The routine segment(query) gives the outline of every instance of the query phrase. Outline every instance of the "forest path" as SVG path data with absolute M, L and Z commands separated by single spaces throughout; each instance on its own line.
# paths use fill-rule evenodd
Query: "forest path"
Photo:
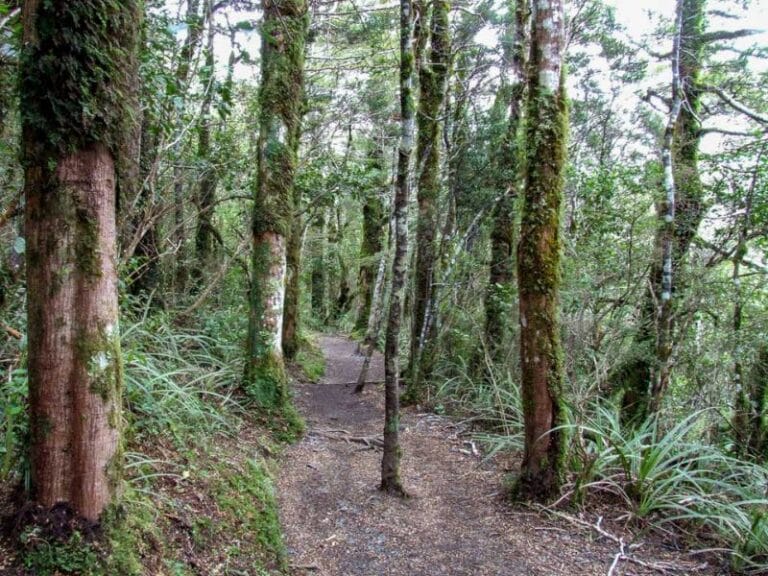
M 361 438 L 379 438 L 383 424 L 383 390 L 381 385 L 369 385 L 361 396 L 352 393 L 363 358 L 356 354 L 356 344 L 339 336 L 320 336 L 320 344 L 326 358 L 326 375 L 320 383 L 296 385 L 296 402 L 308 425 L 305 439 L 284 451 L 277 483 L 281 519 L 293 575 L 346 576 L 482 576 L 606 575 L 617 551 L 616 545 L 604 540 L 596 541 L 589 529 L 579 531 L 567 523 L 559 523 L 529 510 L 507 506 L 498 497 L 503 474 L 497 465 L 459 451 L 467 448 L 456 424 L 448 418 L 406 410 L 402 417 L 403 481 L 411 499 L 403 500 L 378 492 L 381 450 L 366 445 Z M 369 380 L 383 381 L 383 359 L 377 354 L 370 367 Z M 633 564 L 622 564 L 612 574 L 651 574 Z M 655 558 L 666 556 L 664 550 L 651 551 Z

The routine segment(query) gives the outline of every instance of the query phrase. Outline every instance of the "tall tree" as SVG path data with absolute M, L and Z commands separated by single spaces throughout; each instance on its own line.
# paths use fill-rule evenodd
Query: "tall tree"
M 508 311 L 514 280 L 513 259 L 515 228 L 515 205 L 520 186 L 521 173 L 519 146 L 523 99 L 525 88 L 526 44 L 528 17 L 528 8 L 526 0 L 516 0 L 511 37 L 506 39 L 504 47 L 505 65 L 510 66 L 511 82 L 502 84 L 501 90 L 509 109 L 508 124 L 497 157 L 496 174 L 500 180 L 499 193 L 503 195 L 494 210 L 491 238 L 491 252 L 489 284 L 485 299 L 485 345 L 492 359 L 497 359 L 504 336 L 509 327 Z
M 375 142 L 369 154 L 369 168 L 373 175 L 373 188 L 366 191 L 363 208 L 362 240 L 360 250 L 360 261 L 358 275 L 358 308 L 355 329 L 361 332 L 365 331 L 368 326 L 371 313 L 371 306 L 374 296 L 377 265 L 376 258 L 383 258 L 382 252 L 384 245 L 385 208 L 383 199 L 388 183 L 388 177 L 385 162 L 383 145 L 379 142 Z
M 401 449 L 399 442 L 399 340 L 406 276 L 406 265 L 408 245 L 407 226 L 408 198 L 410 194 L 409 173 L 414 137 L 414 105 L 413 90 L 414 54 L 412 42 L 414 25 L 412 0 L 400 0 L 400 106 L 401 128 L 395 193 L 393 206 L 395 225 L 395 247 L 391 277 L 392 284 L 385 342 L 385 408 L 384 441 L 381 470 L 381 490 L 392 494 L 405 495 L 400 476 Z
M 21 90 L 26 207 L 28 333 L 31 442 L 32 498 L 46 508 L 64 502 L 87 519 L 96 520 L 117 494 L 122 466 L 120 447 L 122 371 L 118 322 L 116 230 L 116 155 L 126 130 L 128 93 L 141 13 L 138 2 L 103 0 L 25 1 L 23 11 L 24 36 L 21 73 Z
M 262 29 L 262 73 L 259 97 L 260 108 L 257 168 L 254 196 L 252 273 L 246 367 L 246 388 L 263 406 L 282 406 L 288 399 L 282 347 L 282 331 L 286 273 L 286 241 L 290 233 L 293 215 L 293 191 L 297 149 L 296 141 L 299 136 L 303 94 L 304 51 L 309 19 L 306 0 L 269 0 L 263 4 L 264 18 Z
M 561 484 L 564 464 L 564 444 L 561 431 L 556 428 L 562 424 L 562 400 L 564 372 L 558 311 L 561 276 L 561 243 L 560 220 L 566 152 L 567 112 L 562 65 L 564 46 L 563 0 L 533 0 L 532 8 L 531 60 L 527 107 L 527 166 L 517 263 L 520 313 L 522 390 L 525 426 L 525 451 L 521 473 L 516 485 L 516 496 L 521 499 L 544 500 L 558 493 Z
M 664 394 L 669 384 L 673 351 L 675 344 L 675 303 L 680 299 L 686 283 L 684 265 L 691 243 L 697 232 L 703 216 L 703 190 L 698 163 L 701 129 L 700 113 L 702 92 L 700 78 L 705 45 L 704 32 L 705 0 L 679 0 L 673 57 L 673 80 L 670 112 L 662 149 L 662 161 L 664 172 L 664 199 L 659 204 L 659 221 L 656 237 L 656 252 L 649 274 L 648 289 L 641 312 L 639 328 L 633 346 L 632 358 L 616 371 L 614 378 L 624 391 L 622 403 L 623 416 L 627 422 L 639 422 L 659 408 Z M 673 273 L 676 278 L 673 291 Z
M 416 163 L 418 183 L 417 198 L 419 208 L 416 239 L 416 256 L 411 339 L 410 366 L 411 371 L 405 397 L 410 402 L 418 402 L 422 396 L 422 379 L 428 375 L 422 373 L 422 353 L 430 325 L 429 311 L 436 257 L 437 207 L 440 189 L 441 114 L 445 98 L 450 56 L 450 35 L 449 18 L 450 2 L 446 0 L 433 0 L 429 32 L 430 46 L 427 62 L 419 62 L 419 108 L 417 116 L 418 128 L 417 158 Z M 420 18 L 426 18 L 426 7 L 422 7 Z
M 198 127 L 198 156 L 203 170 L 196 195 L 197 225 L 195 236 L 196 259 L 198 264 L 191 272 L 193 278 L 199 283 L 212 255 L 214 238 L 216 233 L 213 223 L 213 215 L 216 190 L 218 183 L 217 168 L 214 163 L 211 144 L 212 132 L 212 107 L 215 90 L 215 57 L 214 53 L 215 25 L 213 18 L 213 0 L 206 0 L 204 10 L 208 28 L 205 61 L 200 76 L 204 93 Z

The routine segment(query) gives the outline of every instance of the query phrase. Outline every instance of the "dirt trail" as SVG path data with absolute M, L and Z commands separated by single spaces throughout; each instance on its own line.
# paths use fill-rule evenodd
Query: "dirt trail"
M 383 423 L 383 386 L 370 385 L 362 396 L 351 394 L 363 358 L 355 354 L 356 345 L 342 337 L 322 336 L 320 343 L 327 360 L 326 377 L 318 384 L 299 384 L 296 389 L 297 406 L 306 418 L 308 433 L 302 441 L 286 450 L 277 483 L 282 521 L 293 574 L 329 576 L 466 576 L 606 575 L 618 548 L 606 539 L 597 540 L 589 529 L 581 530 L 523 508 L 512 508 L 501 501 L 499 494 L 503 473 L 494 463 L 483 464 L 479 458 L 459 451 L 467 447 L 455 424 L 446 418 L 406 410 L 402 420 L 403 479 L 411 498 L 404 501 L 378 492 L 381 450 L 344 438 L 379 437 Z M 699 573 L 664 549 L 650 550 L 653 561 L 672 559 L 687 568 L 685 573 Z M 622 563 L 612 574 L 652 574 L 638 565 Z M 372 363 L 369 380 L 383 380 L 383 361 L 379 355 Z

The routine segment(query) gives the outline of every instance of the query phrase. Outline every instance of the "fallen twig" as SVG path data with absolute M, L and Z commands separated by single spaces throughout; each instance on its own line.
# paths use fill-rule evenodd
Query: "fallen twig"
M 321 436 L 333 440 L 343 440 L 347 442 L 363 444 L 368 448 L 383 448 L 383 438 L 376 436 L 354 436 L 345 430 L 331 430 L 327 431 L 319 430 L 315 430 L 308 432 L 311 435 Z
M 619 546 L 619 550 L 615 555 L 606 576 L 612 576 L 620 562 L 627 562 L 665 575 L 676 574 L 691 574 L 693 570 L 700 570 L 705 568 L 708 564 L 692 564 L 687 562 L 685 566 L 669 562 L 647 562 L 639 559 L 632 555 L 634 550 L 640 548 L 642 544 L 631 544 L 627 545 L 623 538 L 610 533 L 602 527 L 603 516 L 599 516 L 596 523 L 591 523 L 576 517 L 542 506 L 536 508 L 541 511 L 552 514 L 577 526 L 591 529 L 596 532 L 602 537 L 611 541 Z

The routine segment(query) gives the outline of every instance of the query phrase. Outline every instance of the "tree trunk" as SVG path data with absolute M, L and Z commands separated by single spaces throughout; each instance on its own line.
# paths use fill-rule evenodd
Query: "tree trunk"
M 327 285 L 327 267 L 325 262 L 326 246 L 326 228 L 325 209 L 321 209 L 316 217 L 315 226 L 318 232 L 313 245 L 313 250 L 311 277 L 311 306 L 313 315 L 322 325 L 325 321 L 327 313 L 326 301 Z
M 358 306 L 355 330 L 361 332 L 370 325 L 371 305 L 374 294 L 377 267 L 376 258 L 382 258 L 381 253 L 383 249 L 385 215 L 382 194 L 386 192 L 388 181 L 384 160 L 384 150 L 380 145 L 376 144 L 369 157 L 370 163 L 369 169 L 375 171 L 379 176 L 376 180 L 376 187 L 367 193 L 363 207 L 363 221 L 357 291 L 358 295 Z
M 130 99 L 123 98 L 135 62 L 137 30 L 142 15 L 136 2 L 78 1 L 54 3 L 26 0 L 23 13 L 24 33 L 21 90 L 26 207 L 27 279 L 32 498 L 46 508 L 64 502 L 82 516 L 95 521 L 118 494 L 122 463 L 120 448 L 122 371 L 118 323 L 116 197 L 116 154 L 128 129 Z
M 264 20 L 262 28 L 262 81 L 259 95 L 260 111 L 260 129 L 258 143 L 258 167 L 254 196 L 253 233 L 253 264 L 245 384 L 246 390 L 264 407 L 282 407 L 288 402 L 287 381 L 283 360 L 282 335 L 286 274 L 286 250 L 293 217 L 293 187 L 297 161 L 296 157 L 303 93 L 304 48 L 308 26 L 307 3 L 302 0 L 274 0 L 264 4 Z
M 207 0 L 205 6 L 206 18 L 208 22 L 208 32 L 207 45 L 205 53 L 205 65 L 200 75 L 205 92 L 201 108 L 198 136 L 198 156 L 203 168 L 196 200 L 197 218 L 197 225 L 195 237 L 195 244 L 197 265 L 190 271 L 195 282 L 195 287 L 199 287 L 203 278 L 203 273 L 209 266 L 213 251 L 213 245 L 215 230 L 213 226 L 213 212 L 218 181 L 217 169 L 213 162 L 211 145 L 212 129 L 211 107 L 214 93 L 214 50 L 215 28 L 213 21 L 212 6 L 212 0 Z
M 397 177 L 394 202 L 395 222 L 395 251 L 392 266 L 392 284 L 385 345 L 385 407 L 384 444 L 381 469 L 381 490 L 392 494 L 405 495 L 400 476 L 401 450 L 399 440 L 399 337 L 403 308 L 402 304 L 406 278 L 407 242 L 407 217 L 409 193 L 409 172 L 413 143 L 414 121 L 414 104 L 412 91 L 414 56 L 412 44 L 413 36 L 413 6 L 411 0 L 400 0 L 400 92 L 401 134 L 398 155 Z
M 301 258 L 303 234 L 303 223 L 300 215 L 295 215 L 292 219 L 291 228 L 287 243 L 287 270 L 285 308 L 283 331 L 283 348 L 286 358 L 293 359 L 298 351 L 299 346 L 298 333 L 300 321 L 300 288 Z M 294 204 L 297 208 L 301 203 L 301 196 L 299 191 L 294 189 Z
M 427 312 L 429 307 L 436 261 L 437 203 L 439 199 L 440 182 L 441 115 L 445 98 L 450 55 L 450 33 L 449 18 L 450 2 L 446 0 L 434 0 L 432 10 L 429 35 L 430 41 L 429 61 L 422 64 L 419 69 L 420 93 L 418 119 L 417 171 L 418 187 L 417 198 L 419 209 L 416 238 L 416 255 L 413 308 L 411 330 L 410 371 L 405 398 L 409 402 L 417 403 L 423 399 L 423 380 L 430 375 L 422 373 L 421 356 L 427 336 Z
M 701 96 L 699 81 L 704 45 L 703 41 L 705 0 L 678 0 L 678 22 L 674 69 L 673 103 L 679 101 L 680 105 L 673 106 L 665 138 L 671 140 L 664 145 L 665 193 L 667 197 L 661 205 L 654 260 L 649 273 L 649 288 L 641 312 L 640 325 L 634 340 L 631 357 L 615 370 L 611 378 L 615 386 L 623 390 L 622 419 L 630 423 L 639 423 L 659 409 L 670 380 L 676 339 L 674 332 L 676 303 L 680 301 L 686 285 L 685 264 L 692 240 L 696 234 L 703 215 L 703 191 L 698 166 Z M 673 203 L 669 197 L 670 185 L 673 192 Z M 672 285 L 672 274 L 677 278 Z
M 527 157 L 528 161 L 517 263 L 520 311 L 522 387 L 525 427 L 525 451 L 521 473 L 515 488 L 515 497 L 525 500 L 546 500 L 559 492 L 564 470 L 564 444 L 562 431 L 552 430 L 562 424 L 563 363 L 558 311 L 561 276 L 560 264 L 561 254 L 560 218 L 566 150 L 567 114 L 562 65 L 564 41 L 562 0 L 534 0 L 528 103 Z
M 525 89 L 526 45 L 528 18 L 528 9 L 526 0 L 518 0 L 515 5 L 513 40 L 505 51 L 511 66 L 512 83 L 501 88 L 503 94 L 508 94 L 509 120 L 497 157 L 498 164 L 496 171 L 502 178 L 499 186 L 502 198 L 495 208 L 491 236 L 491 257 L 489 269 L 489 284 L 485 299 L 485 345 L 492 361 L 498 360 L 506 335 L 510 332 L 509 315 L 512 299 L 514 276 L 513 254 L 515 238 L 515 206 L 522 174 L 519 148 L 523 98 Z

